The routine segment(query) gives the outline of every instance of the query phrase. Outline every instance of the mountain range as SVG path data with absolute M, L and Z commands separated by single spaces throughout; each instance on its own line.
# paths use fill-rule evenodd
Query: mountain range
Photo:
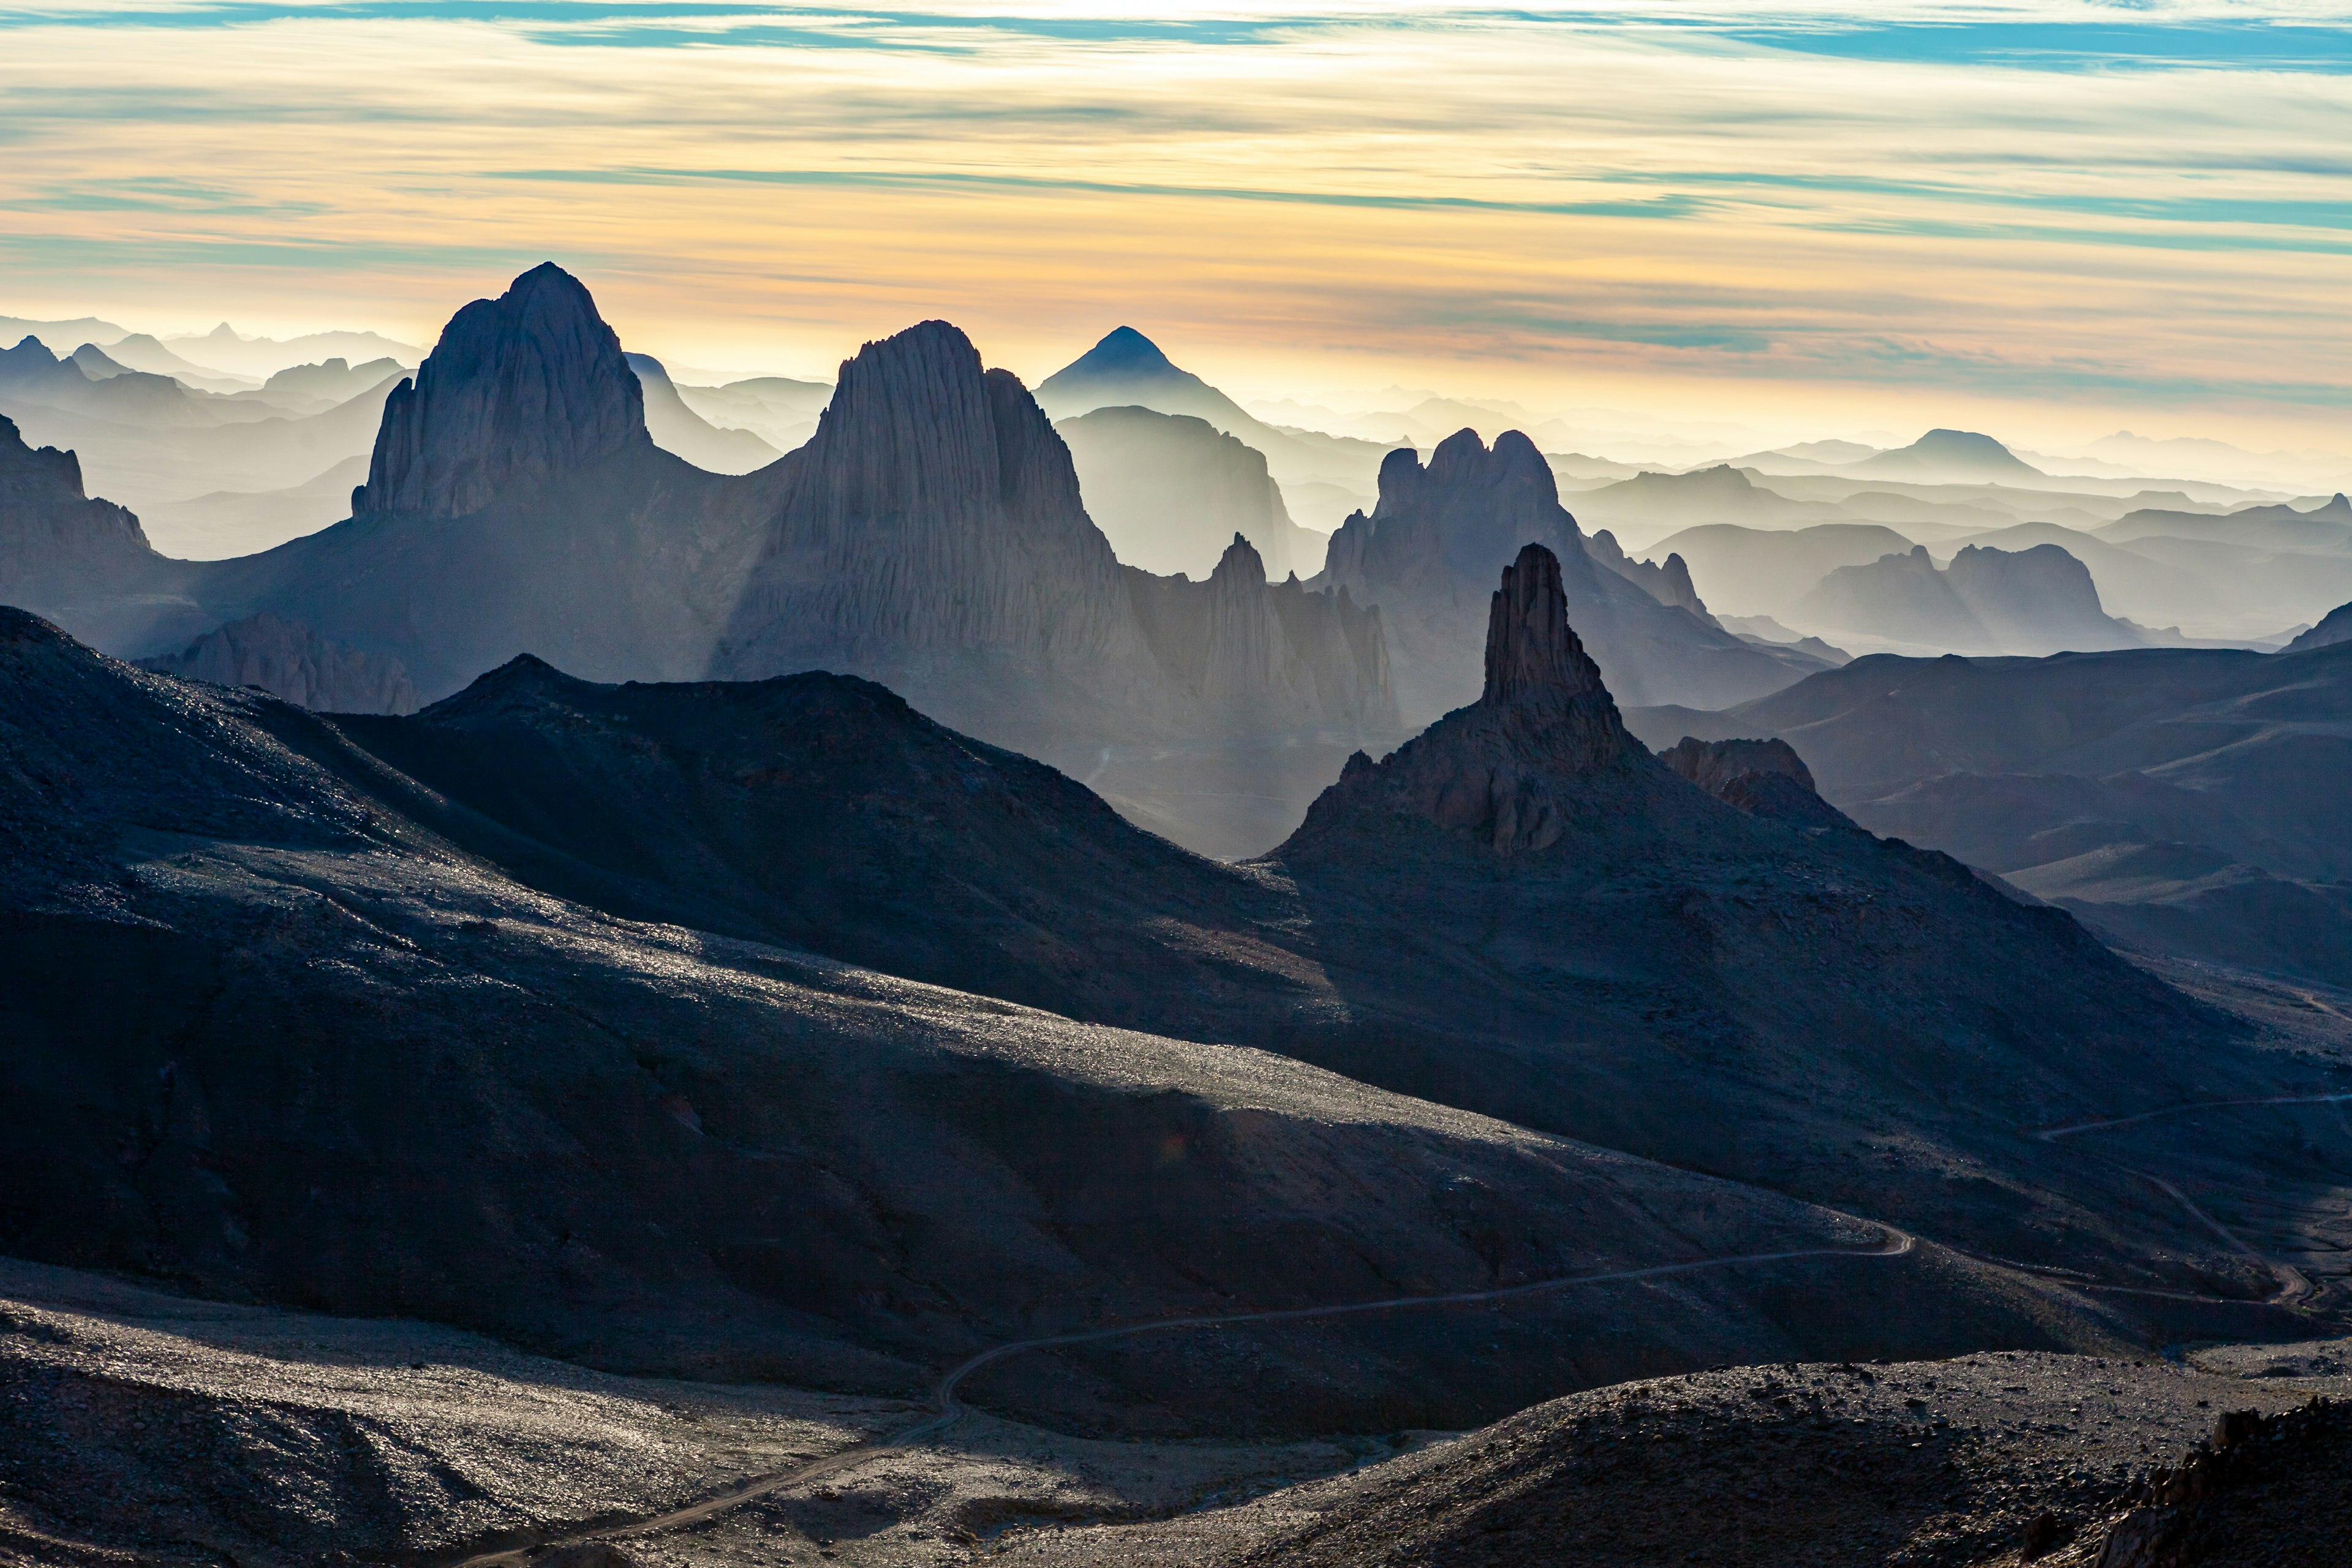
M 170 1272 L 210 1289 L 462 1322 L 613 1365 L 738 1374 L 772 1365 L 839 1386 L 901 1387 L 927 1360 L 996 1336 L 1179 1308 L 1539 1278 L 1584 1258 L 1769 1251 L 1775 1238 L 1858 1234 L 1810 1203 L 1852 1205 L 1969 1251 L 2224 1298 L 2260 1319 L 2272 1279 L 2181 1215 L 2119 1201 L 2131 1177 L 2012 1136 L 2014 1125 L 2282 1081 L 2232 1024 L 2115 959 L 2063 914 L 2019 902 L 1943 858 L 1870 837 L 1818 804 L 1785 750 L 1689 747 L 1672 769 L 1633 739 L 1570 623 L 1560 561 L 1528 546 L 1491 597 L 1481 695 L 1381 762 L 1358 756 L 1272 857 L 1225 868 L 1144 835 L 1053 770 L 955 734 L 867 681 L 814 673 L 750 683 L 599 686 L 521 659 L 413 717 L 323 719 L 268 697 L 130 670 L 19 612 L 5 624 L 7 827 L 26 846 L 0 889 L 16 935 L 7 1247 L 62 1263 Z M 1343 1422 L 1496 1411 L 1652 1354 L 1653 1332 L 1736 1352 L 1790 1321 L 1729 1277 L 1599 1361 L 1571 1302 L 1473 1377 L 1444 1355 L 1396 1376 L 1381 1338 L 1338 1338 L 1252 1393 L 1193 1375 L 1184 1344 L 1108 1366 L 1047 1355 L 991 1396 L 1069 1418 Z M 1843 1351 L 1987 1336 L 2105 1343 L 2137 1299 L 2091 1300 L 1937 1247 L 1880 1278 L 1905 1307 L 1856 1326 Z M 170 977 L 166 985 L 26 988 L 26 967 Z M 164 1130 L 132 1165 L 100 1169 L 138 1124 Z M 1394 1194 L 1332 1207 L 1275 1194 L 1363 1188 Z M 2269 1151 L 2217 1150 L 2218 1166 L 2258 1181 Z M 1942 1089 L 1964 1062 L 1978 1092 L 1957 1102 Z
M 2075 913 L 2111 939 L 2143 950 L 2352 984 L 2352 910 L 2344 895 L 2352 850 L 2338 830 L 2352 651 L 2325 638 L 2284 654 L 2179 648 L 2062 655 L 2049 659 L 1872 657 L 1718 715 L 1674 710 L 1635 715 L 1636 728 L 1660 742 L 1670 733 L 1779 736 L 1802 752 L 1828 798 L 1865 826 L 1942 849 Z

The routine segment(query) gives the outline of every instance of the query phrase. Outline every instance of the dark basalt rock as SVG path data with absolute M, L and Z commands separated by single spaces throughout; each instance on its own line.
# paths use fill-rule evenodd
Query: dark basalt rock
M 1752 815 L 1820 826 L 1853 826 L 1851 821 L 1820 797 L 1810 771 L 1791 746 L 1780 739 L 1705 742 L 1688 736 L 1659 756 L 1671 771 L 1727 803 Z
M 1313 805 L 1296 841 L 1328 835 L 1349 817 L 1402 812 L 1485 838 L 1504 856 L 1557 843 L 1584 777 L 1610 770 L 1655 771 L 1655 762 L 1626 731 L 1597 668 L 1569 625 L 1559 558 L 1542 545 L 1528 544 L 1502 574 L 1501 586 L 1491 596 L 1483 692 L 1477 703 L 1453 712 L 1378 765 L 1357 752 L 1336 784 Z

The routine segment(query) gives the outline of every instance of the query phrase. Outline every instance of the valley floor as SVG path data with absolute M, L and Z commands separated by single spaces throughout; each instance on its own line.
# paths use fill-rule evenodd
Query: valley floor
M 429 1324 L 333 1318 L 189 1300 L 77 1271 L 0 1259 L 0 1564 L 537 1563 L 570 1568 L 724 1568 L 828 1563 L 884 1568 L 981 1561 L 1047 1568 L 1397 1564 L 2009 1564 L 2028 1539 L 2083 1563 L 2131 1509 L 2130 1489 L 2209 1438 L 2222 1411 L 2286 1412 L 2316 1396 L 2352 1397 L 2352 1339 L 2098 1357 L 1992 1352 L 1927 1363 L 1738 1367 L 1620 1384 L 1554 1400 L 1470 1435 L 1410 1432 L 1276 1443 L 1089 1441 L 958 1408 L 949 1422 L 912 1402 L 604 1375 Z M 2340 1529 L 2352 1471 L 2302 1440 L 2277 1452 L 2322 1465 L 2292 1487 L 2301 1529 Z M 2277 1486 L 2211 1501 L 2259 1512 Z

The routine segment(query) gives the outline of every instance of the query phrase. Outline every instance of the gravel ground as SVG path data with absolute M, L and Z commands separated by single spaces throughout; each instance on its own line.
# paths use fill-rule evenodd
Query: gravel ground
M 0 1258 L 0 1564 L 226 1563 L 254 1568 L 445 1552 L 557 1521 L 634 1516 L 689 1500 L 735 1475 L 766 1473 L 850 1446 L 912 1418 L 908 1405 L 779 1389 L 614 1377 L 511 1351 L 481 1337 L 412 1321 L 331 1318 L 178 1299 L 82 1273 Z
M 1820 1365 L 1744 1368 L 1622 1385 L 1552 1402 L 1420 1455 L 1277 1494 L 1250 1505 L 1160 1524 L 1021 1533 L 997 1559 L 1012 1568 L 1206 1568 L 1206 1564 L 1426 1565 L 1430 1568 L 1682 1564 L 1970 1564 L 2018 1563 L 2029 1526 L 2047 1513 L 2045 1546 L 2100 1529 L 2128 1484 L 2208 1437 L 2221 1409 L 2285 1409 L 2318 1392 L 2352 1393 L 2344 1375 L 2243 1377 L 2174 1363 L 2001 1352 L 1889 1366 Z M 2305 1373 L 2345 1363 L 2347 1343 L 2297 1347 Z M 2207 1363 L 2276 1363 L 2279 1346 L 2218 1352 Z
M 1089 1440 L 970 1413 L 940 1437 L 793 1482 L 677 1528 L 635 1534 L 624 1525 L 904 1430 L 928 1413 L 905 1402 L 604 1375 L 418 1322 L 338 1319 L 184 1300 L 87 1274 L 0 1259 L 0 1564 L 443 1563 L 511 1544 L 536 1568 L 751 1568 L 786 1563 L 909 1568 L 982 1561 L 1016 1568 L 1646 1568 L 1650 1565 L 2015 1565 L 2030 1540 L 2052 1568 L 2090 1568 L 2109 1530 L 2147 1526 L 2147 1483 L 2210 1437 L 2223 1411 L 2287 1412 L 2318 1394 L 2352 1397 L 2352 1340 L 2206 1347 L 2170 1360 L 1994 1352 L 1933 1363 L 1749 1366 L 1615 1385 L 1550 1402 L 1466 1436 L 1423 1432 L 1277 1443 Z M 2338 1420 L 2309 1442 L 2253 1444 L 2231 1487 L 2162 1516 L 2173 1543 L 2144 1568 L 2223 1560 L 2295 1565 L 2352 1559 L 2352 1423 Z M 2311 1540 L 2342 1546 L 2335 1555 L 2298 1555 Z

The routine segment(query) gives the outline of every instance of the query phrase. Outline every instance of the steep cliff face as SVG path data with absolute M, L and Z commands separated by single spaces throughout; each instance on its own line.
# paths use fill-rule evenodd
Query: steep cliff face
M 549 262 L 522 275 L 496 300 L 476 300 L 457 312 L 413 381 L 396 388 L 386 403 L 366 484 L 353 491 L 352 512 L 460 516 L 641 444 L 648 447 L 642 389 L 585 288 L 562 269 Z
M 143 615 L 140 604 L 171 600 L 169 578 L 174 566 L 152 551 L 136 516 L 118 504 L 86 496 L 78 458 L 70 451 L 28 446 L 13 422 L 0 416 L 0 603 L 30 609 L 82 636 L 104 639 L 128 616 Z
M 230 687 L 255 687 L 314 711 L 403 715 L 419 707 L 418 695 L 401 661 L 325 640 L 309 627 L 266 613 L 215 628 L 179 653 L 140 660 L 141 668 Z
M 1360 610 L 1342 590 L 1307 590 L 1293 577 L 1281 584 L 1267 584 L 1262 561 L 1250 542 L 1237 532 L 1206 582 L 1124 569 L 1126 584 L 1156 662 L 1182 694 L 1200 702 L 1204 721 L 1221 734 L 1253 735 L 1306 728 L 1391 730 L 1398 724 L 1377 611 Z
M 522 275 L 496 300 L 478 300 L 457 311 L 413 384 L 385 403 L 367 484 L 357 489 L 352 519 L 258 555 L 204 564 L 197 583 L 207 613 L 197 627 L 124 651 L 176 654 L 194 630 L 266 612 L 337 643 L 399 660 L 427 700 L 523 652 L 536 652 L 597 679 L 665 679 L 701 674 L 735 601 L 757 523 L 730 484 L 655 446 L 645 430 L 641 384 L 583 285 L 550 264 Z
M 837 392 L 811 442 L 784 465 L 773 521 L 717 663 L 720 673 L 753 678 L 814 667 L 863 674 L 904 692 L 919 708 L 1006 744 L 1050 745 L 1076 737 L 1213 736 L 1326 724 L 1379 701 L 1378 657 L 1335 652 L 1354 628 L 1359 645 L 1378 639 L 1332 613 L 1320 637 L 1307 608 L 1295 646 L 1255 551 L 1229 553 L 1209 583 L 1139 590 L 1084 509 L 1069 452 L 1016 377 L 985 369 L 964 334 L 945 322 L 928 322 L 866 347 L 843 368 Z
M 1568 605 L 1611 687 L 1637 706 L 1674 702 L 1711 709 L 1780 689 L 1820 666 L 1743 642 L 1691 608 L 1666 603 L 1622 575 L 1597 568 L 1574 518 L 1560 506 L 1553 473 L 1531 441 L 1517 431 L 1504 432 L 1489 450 L 1474 431 L 1464 429 L 1439 445 L 1425 467 L 1412 450 L 1392 451 L 1381 466 L 1380 500 L 1372 513 L 1353 515 L 1332 538 L 1321 584 L 1347 586 L 1356 600 L 1381 609 L 1404 721 L 1421 724 L 1470 700 L 1490 583 L 1525 543 L 1540 543 L 1557 556 Z

